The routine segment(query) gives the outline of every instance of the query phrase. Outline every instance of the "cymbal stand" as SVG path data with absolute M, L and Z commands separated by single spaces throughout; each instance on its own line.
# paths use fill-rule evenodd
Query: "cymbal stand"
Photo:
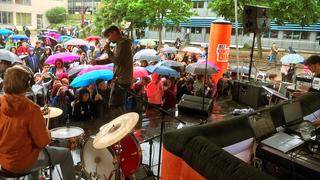
M 122 152 L 120 141 L 116 143 L 115 146 L 115 151 L 116 161 L 114 165 L 115 167 L 115 180 L 121 180 L 123 179 L 123 175 L 120 168 L 120 162 L 121 164 L 120 156 L 121 150 Z

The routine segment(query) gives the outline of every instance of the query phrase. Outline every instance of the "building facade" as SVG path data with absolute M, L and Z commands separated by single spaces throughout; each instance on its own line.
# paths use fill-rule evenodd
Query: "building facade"
M 30 29 L 38 29 L 49 26 L 50 24 L 45 15 L 46 11 L 52 8 L 57 7 L 64 7 L 66 10 L 68 5 L 67 0 L 0 0 L 0 27 L 4 27 L 15 26 L 20 30 L 21 30 L 23 26 L 27 26 Z
M 89 14 L 93 14 L 96 10 L 97 9 L 99 4 L 102 1 L 100 0 L 68 0 L 68 13 L 73 14 L 80 14 L 82 9 L 86 9 L 86 13 Z
M 208 7 L 210 0 L 193 0 L 193 9 L 199 16 L 190 17 L 188 21 L 182 23 L 181 22 L 179 26 L 175 26 L 170 20 L 166 21 L 166 26 L 163 30 L 162 38 L 166 42 L 174 42 L 178 38 L 185 41 L 190 41 L 191 44 L 197 44 L 208 43 L 209 39 L 210 32 L 210 28 L 212 21 L 221 18 L 216 16 Z M 274 41 L 281 49 L 287 49 L 290 45 L 295 49 L 299 50 L 320 51 L 320 22 L 312 25 L 303 27 L 299 25 L 287 23 L 282 26 L 277 25 L 275 22 L 271 22 L 271 27 L 269 32 L 263 33 L 262 38 L 262 46 L 269 49 Z M 242 29 L 242 25 L 240 24 L 238 25 L 239 31 L 239 45 L 242 46 L 245 44 L 252 45 L 253 34 L 244 34 Z M 147 28 L 145 32 L 146 38 L 154 39 L 158 39 L 159 35 L 156 29 Z M 234 46 L 235 44 L 235 25 L 233 22 L 233 27 L 231 44 Z

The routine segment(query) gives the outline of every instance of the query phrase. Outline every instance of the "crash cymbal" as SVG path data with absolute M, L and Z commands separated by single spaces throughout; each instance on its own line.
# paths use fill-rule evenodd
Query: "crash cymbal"
M 60 114 L 61 116 L 63 112 L 60 108 L 52 107 L 48 107 L 48 111 L 47 113 L 44 107 L 41 107 L 41 111 L 43 112 L 43 116 L 45 119 L 50 118 L 55 118 L 60 116 Z
M 97 149 L 101 149 L 106 148 L 118 142 L 123 138 L 129 133 L 130 133 L 137 123 L 139 119 L 139 115 L 136 113 L 127 113 L 125 114 L 120 116 L 116 118 L 110 122 L 100 127 L 100 131 L 97 133 L 95 138 L 93 142 L 93 147 Z

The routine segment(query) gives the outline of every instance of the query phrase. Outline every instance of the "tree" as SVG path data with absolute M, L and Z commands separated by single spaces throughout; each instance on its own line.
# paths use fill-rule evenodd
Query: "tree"
M 149 22 L 149 26 L 153 26 L 157 28 L 159 33 L 159 47 L 161 47 L 162 43 L 162 31 L 163 27 L 167 24 L 167 22 L 163 20 L 171 20 L 176 25 L 183 21 L 186 21 L 190 16 L 194 14 L 192 11 L 192 4 L 191 0 L 143 0 L 146 8 L 147 16 Z
M 66 9 L 63 7 L 55 7 L 50 9 L 45 13 L 47 18 L 48 19 L 50 23 L 56 24 L 61 23 L 66 19 Z
M 271 15 L 273 19 L 279 24 L 283 24 L 284 22 L 295 23 L 299 24 L 303 26 L 315 23 L 320 19 L 320 4 L 319 0 L 307 0 L 303 1 L 299 0 L 279 0 L 275 1 L 253 0 L 238 0 L 238 9 L 239 19 L 241 22 L 243 11 L 244 5 L 249 4 L 254 5 L 267 6 L 271 8 Z M 224 16 L 227 20 L 234 21 L 234 0 L 214 0 L 209 4 L 209 8 L 215 12 L 216 12 L 218 16 Z M 261 34 L 257 33 L 258 57 L 262 60 L 262 55 Z M 307 9 L 308 13 L 305 13 Z

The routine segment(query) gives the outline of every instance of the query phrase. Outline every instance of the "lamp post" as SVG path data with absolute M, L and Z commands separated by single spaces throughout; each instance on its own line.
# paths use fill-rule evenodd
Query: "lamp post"
M 237 69 L 237 80 L 241 79 L 240 78 L 239 73 L 239 54 L 238 39 L 238 9 L 237 0 L 234 0 L 235 12 L 235 23 L 236 39 L 236 53 Z M 250 77 L 249 78 L 250 80 Z

